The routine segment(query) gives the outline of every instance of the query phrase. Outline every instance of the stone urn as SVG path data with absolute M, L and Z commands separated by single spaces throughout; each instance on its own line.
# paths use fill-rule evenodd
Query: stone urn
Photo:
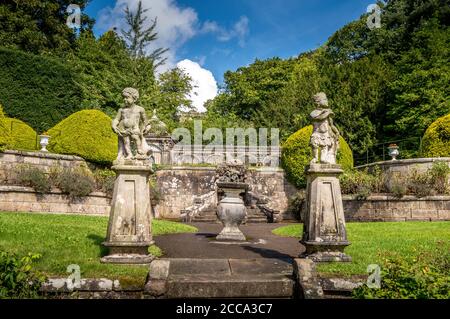
M 224 227 L 220 233 L 216 238 L 217 240 L 236 241 L 245 241 L 246 239 L 244 235 L 239 228 L 239 226 L 244 220 L 246 216 L 246 208 L 243 201 L 240 196 L 240 194 L 246 191 L 248 187 L 247 183 L 237 182 L 217 182 L 218 188 L 224 192 L 224 196 L 217 206 L 217 215 Z

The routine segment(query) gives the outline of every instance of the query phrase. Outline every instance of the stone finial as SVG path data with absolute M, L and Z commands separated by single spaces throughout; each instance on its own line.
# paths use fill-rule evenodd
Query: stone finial
M 156 136 L 160 137 L 161 136 L 165 136 L 169 135 L 167 125 L 162 121 L 158 118 L 156 108 L 155 110 L 154 108 L 152 117 L 150 118 L 148 127 L 146 131 L 146 133 L 147 133 L 152 136 Z

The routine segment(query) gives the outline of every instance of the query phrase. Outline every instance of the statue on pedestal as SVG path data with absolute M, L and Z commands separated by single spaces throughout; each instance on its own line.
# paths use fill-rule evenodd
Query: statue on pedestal
M 333 123 L 332 118 L 333 112 L 328 107 L 328 103 L 325 93 L 319 93 L 313 96 L 318 108 L 311 113 L 311 117 L 313 124 L 313 131 L 310 142 L 312 148 L 313 158 L 305 170 L 307 181 L 307 191 L 306 212 L 303 236 L 301 242 L 305 247 L 305 251 L 300 257 L 309 258 L 316 262 L 328 262 L 333 261 L 350 262 L 352 258 L 344 253 L 344 248 L 350 244 L 347 239 L 345 219 L 339 177 L 343 171 L 340 165 L 336 164 L 336 155 L 339 144 L 339 132 Z
M 119 136 L 119 145 L 118 156 L 112 168 L 116 174 L 106 241 L 102 244 L 110 250 L 108 254 L 100 260 L 104 263 L 135 264 L 149 264 L 154 258 L 147 250 L 153 244 L 151 226 L 151 210 L 149 176 L 153 173 L 147 153 L 150 149 L 143 136 L 149 128 L 145 112 L 143 108 L 135 104 L 139 97 L 138 91 L 133 88 L 125 88 L 122 93 L 125 101 L 125 106 L 119 110 L 117 116 L 112 122 L 112 128 Z

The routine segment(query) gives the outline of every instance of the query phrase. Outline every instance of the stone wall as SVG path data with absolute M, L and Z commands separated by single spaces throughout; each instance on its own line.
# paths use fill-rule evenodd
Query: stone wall
M 422 198 L 418 198 L 413 196 L 405 196 L 399 199 L 388 195 L 373 195 L 362 201 L 356 200 L 355 196 L 345 195 L 343 197 L 344 210 L 346 221 L 413 221 L 417 220 L 424 221 L 450 220 L 450 196 L 431 196 Z
M 110 198 L 103 193 L 95 192 L 81 199 L 73 200 L 56 189 L 52 190 L 50 194 L 37 194 L 32 188 L 17 186 L 6 186 L 0 185 L 0 211 L 40 212 L 57 213 L 73 213 L 93 215 L 104 215 L 109 216 L 110 208 Z
M 69 155 L 63 155 L 50 153 L 7 150 L 0 153 L 0 185 L 13 184 L 16 179 L 17 169 L 22 165 L 27 165 L 39 168 L 48 173 L 52 167 L 74 167 L 85 166 L 86 164 L 83 158 Z
M 163 169 L 156 172 L 156 187 L 154 191 L 154 196 L 158 200 L 154 200 L 154 212 L 156 217 L 171 219 L 180 219 L 185 211 L 191 210 L 195 210 L 200 213 L 202 211 L 215 210 L 218 201 L 215 182 L 215 168 L 211 167 L 175 167 L 168 169 Z M 254 205 L 258 201 L 264 201 L 266 206 L 283 214 L 283 219 L 290 219 L 294 218 L 286 213 L 289 197 L 295 194 L 295 188 L 287 182 L 284 171 L 280 169 L 249 169 L 247 175 L 247 182 L 249 185 L 248 205 Z

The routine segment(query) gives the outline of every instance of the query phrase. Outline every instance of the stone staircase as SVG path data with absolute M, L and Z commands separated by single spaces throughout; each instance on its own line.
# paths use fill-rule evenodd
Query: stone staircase
M 245 223 L 267 223 L 268 221 L 266 215 L 257 208 L 253 208 L 247 207 L 247 218 Z M 216 215 L 216 211 L 214 210 L 206 210 L 208 211 L 203 211 L 198 215 L 197 215 L 192 218 L 192 222 L 199 222 L 216 223 L 214 222 L 220 223 Z
M 146 285 L 146 290 L 156 297 L 171 298 L 293 298 L 295 293 L 295 282 L 292 267 L 290 260 L 270 259 L 162 259 L 153 261 L 150 267 L 149 280 Z

